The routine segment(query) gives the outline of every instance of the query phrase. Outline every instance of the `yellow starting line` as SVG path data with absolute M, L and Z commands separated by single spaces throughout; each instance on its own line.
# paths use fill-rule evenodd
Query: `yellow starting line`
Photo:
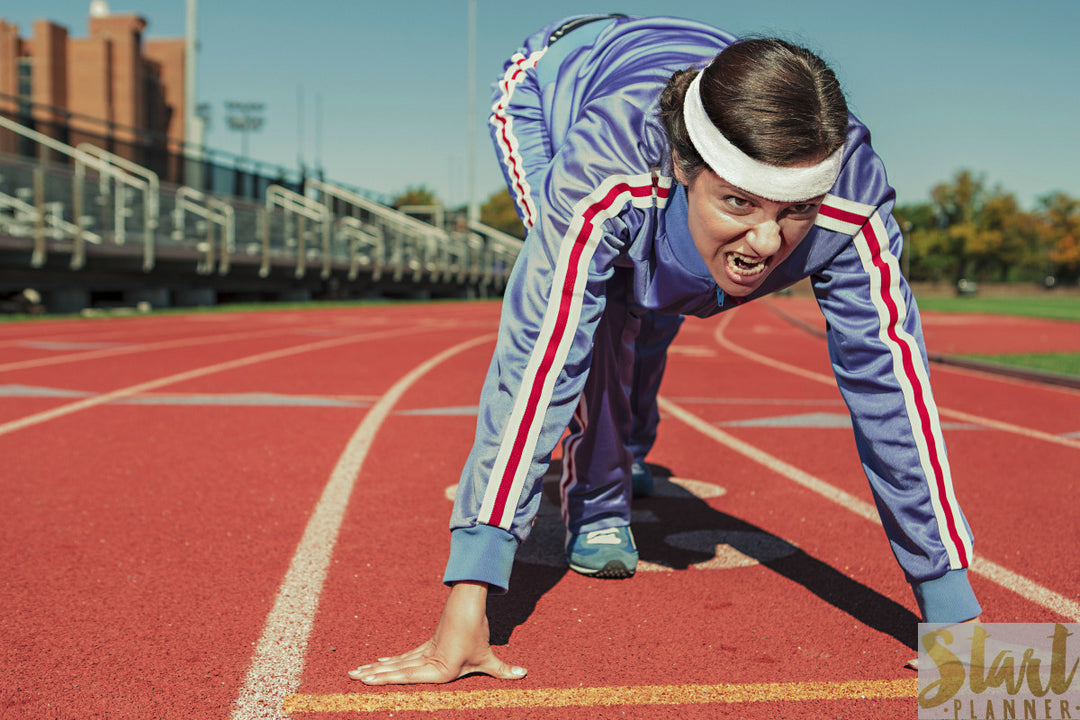
M 577 707 L 621 705 L 675 705 L 824 700 L 915 698 L 918 692 L 918 680 L 912 679 L 885 680 L 699 685 L 674 685 L 457 691 L 437 691 L 308 695 L 296 694 L 286 697 L 283 709 L 286 713 L 313 712 L 335 712 L 438 711 L 471 709 Z

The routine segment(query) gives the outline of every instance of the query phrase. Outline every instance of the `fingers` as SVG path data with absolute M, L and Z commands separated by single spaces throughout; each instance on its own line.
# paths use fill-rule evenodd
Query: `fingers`
M 438 663 L 429 660 L 397 667 L 371 666 L 367 669 L 362 668 L 349 672 L 349 676 L 368 685 L 445 683 L 457 678 L 446 667 Z
M 429 649 L 430 642 L 426 642 L 420 646 L 400 655 L 378 658 L 376 662 L 363 665 L 348 673 L 352 679 L 361 680 L 367 677 L 386 674 L 400 671 L 404 669 L 419 666 L 425 662 L 425 656 Z
M 399 671 L 405 667 L 400 663 L 387 660 L 361 666 L 348 672 L 351 679 L 367 682 L 376 676 Z
M 377 659 L 377 663 L 395 662 L 401 662 L 422 656 L 429 651 L 431 643 L 428 641 L 421 645 L 407 652 L 397 656 L 383 657 Z
M 512 666 L 501 661 L 489 649 L 478 662 L 466 662 L 458 665 L 450 666 L 437 655 L 429 655 L 419 649 L 400 656 L 382 659 L 374 663 L 361 666 L 348 673 L 351 678 L 370 685 L 446 683 L 472 673 L 483 673 L 499 679 L 512 680 L 524 678 L 527 674 L 527 670 L 519 666 Z

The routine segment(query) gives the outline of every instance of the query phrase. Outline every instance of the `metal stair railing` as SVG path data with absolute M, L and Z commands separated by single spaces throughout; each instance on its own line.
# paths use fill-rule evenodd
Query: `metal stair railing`
M 437 277 L 437 249 L 447 236 L 445 232 L 403 213 L 370 200 L 358 194 L 336 185 L 310 178 L 305 181 L 305 192 L 315 191 L 325 198 L 330 197 L 370 215 L 376 220 L 373 224 L 382 226 L 384 241 L 391 245 L 391 263 L 394 272 L 393 279 L 399 282 L 406 268 L 412 269 L 413 281 L 419 281 L 426 269 L 430 277 Z
M 486 257 L 484 262 L 485 270 L 481 283 L 485 285 L 491 285 L 497 290 L 501 290 L 523 245 L 523 241 L 487 225 L 476 221 L 469 221 L 469 228 L 483 237 Z
M 81 143 L 74 149 L 98 158 L 112 166 L 116 166 L 132 175 L 142 178 L 147 182 L 146 197 L 143 205 L 144 225 L 144 232 L 152 236 L 159 224 L 160 204 L 160 183 L 158 175 L 151 170 L 118 155 L 110 152 L 90 143 Z
M 485 271 L 485 243 L 483 238 L 475 232 L 458 233 L 461 237 L 460 241 L 464 246 L 464 251 L 466 260 L 458 276 L 458 282 L 480 283 Z
M 380 227 L 366 224 L 354 217 L 344 216 L 337 220 L 336 225 L 338 236 L 347 242 L 349 250 L 349 261 L 348 280 L 355 280 L 358 276 L 361 263 L 361 246 L 369 246 L 374 248 L 375 258 L 369 261 L 371 268 L 371 280 L 376 281 L 381 279 L 386 262 L 386 256 L 383 232 Z
M 204 257 L 197 267 L 197 272 L 204 274 L 214 273 L 215 255 L 214 225 L 220 226 L 220 239 L 216 255 L 219 275 L 225 275 L 229 271 L 231 253 L 235 251 L 235 210 L 230 204 L 196 189 L 181 185 L 177 190 L 175 206 L 172 213 L 173 225 L 172 238 L 181 242 L 186 235 L 186 214 L 191 213 L 205 220 L 207 225 L 207 236 L 204 245 Z
M 79 228 L 76 224 L 63 220 L 62 203 L 47 203 L 40 209 L 18 198 L 0 192 L 0 230 L 14 236 L 36 236 L 40 235 L 56 240 L 62 240 L 83 231 L 86 242 L 101 244 L 102 238 L 95 233 Z M 31 259 L 31 266 L 40 268 L 45 262 L 44 251 L 35 246 Z M 13 211 L 10 216 L 2 210 Z
M 266 220 L 263 225 L 263 263 L 259 274 L 264 277 L 269 274 L 270 264 L 270 217 L 274 206 L 282 208 L 286 215 L 286 222 L 293 214 L 298 217 L 296 265 L 295 276 L 300 279 L 306 272 L 306 231 L 304 220 L 309 219 L 321 224 L 323 266 L 321 277 L 328 278 L 331 273 L 331 252 L 332 214 L 327 206 L 281 186 L 272 184 L 266 190 L 265 207 Z
M 457 266 L 456 262 L 460 254 L 454 237 L 445 231 L 445 213 L 442 205 L 432 204 L 403 205 L 391 210 L 415 221 L 417 213 L 432 217 L 430 222 L 419 221 L 424 227 L 423 232 L 429 232 L 434 229 L 438 235 L 433 240 L 429 239 L 424 244 L 426 259 L 424 266 L 433 282 L 444 282 L 449 280 Z
M 81 268 L 85 261 L 83 245 L 86 241 L 82 197 L 85 168 L 92 168 L 102 176 L 116 182 L 118 191 L 115 195 L 115 218 L 114 243 L 124 244 L 126 237 L 126 189 L 131 188 L 146 194 L 144 201 L 149 207 L 150 180 L 132 174 L 109 161 L 65 144 L 50 137 L 14 122 L 0 115 L 0 127 L 27 138 L 46 148 L 75 159 L 73 214 L 75 229 L 71 266 L 73 270 Z M 154 266 L 154 239 L 152 228 L 144 227 L 143 270 L 149 272 Z M 44 177 L 35 174 L 35 206 L 44 206 Z M 39 257 L 44 262 L 45 247 L 43 234 L 39 233 L 35 240 L 35 257 Z

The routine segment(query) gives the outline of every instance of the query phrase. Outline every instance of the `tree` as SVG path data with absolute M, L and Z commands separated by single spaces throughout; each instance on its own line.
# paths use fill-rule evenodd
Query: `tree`
M 442 204 L 437 199 L 434 192 L 424 185 L 413 187 L 408 187 L 404 192 L 394 197 L 393 204 L 393 208 L 400 208 L 406 206 L 425 206 Z
M 927 251 L 942 254 L 942 263 L 954 282 L 967 278 L 994 280 L 1015 279 L 1031 267 L 1037 254 L 1030 228 L 1030 221 L 1020 209 L 1014 196 L 998 188 L 988 188 L 983 178 L 961 169 L 951 182 L 941 183 L 932 189 L 931 194 L 935 217 L 935 228 L 925 237 Z
M 524 225 L 517 214 L 512 197 L 508 189 L 504 188 L 490 195 L 480 208 L 480 218 L 481 222 L 510 235 L 523 239 L 525 235 Z
M 975 238 L 978 231 L 976 221 L 987 194 L 982 177 L 974 177 L 969 170 L 961 170 L 952 182 L 940 183 L 930 190 L 936 216 L 936 229 L 940 232 L 933 238 L 937 250 L 944 253 L 948 259 L 954 282 L 958 282 L 966 277 L 970 270 L 970 249 L 975 243 Z
M 983 178 L 963 169 L 951 181 L 936 185 L 931 192 L 931 202 L 898 206 L 893 214 L 905 235 L 910 279 L 957 282 L 964 279 L 1038 282 L 1049 272 L 1048 254 L 1056 242 L 1063 242 L 1060 258 L 1070 257 L 1068 223 L 1064 218 L 1076 213 L 1075 200 L 1071 207 L 1066 196 L 1044 198 L 1042 213 L 1022 211 L 1014 195 L 997 187 L 989 188 Z M 1072 237 L 1080 237 L 1073 225 Z
M 1061 193 L 1055 193 L 1040 198 L 1039 202 L 1041 211 L 1036 222 L 1038 235 L 1045 250 L 1048 263 L 1048 274 L 1060 282 L 1075 283 L 1080 279 L 1080 201 Z
M 904 236 L 904 243 L 901 259 L 904 264 L 905 274 L 909 280 L 917 280 L 938 282 L 951 274 L 946 255 L 939 251 L 941 244 L 937 225 L 935 208 L 930 202 L 901 204 L 894 208 L 893 214 Z
M 976 219 L 978 231 L 968 249 L 975 268 L 974 272 L 976 276 L 998 281 L 1033 279 L 1027 271 L 1031 262 L 1037 257 L 1038 253 L 1033 251 L 1033 238 L 1030 232 L 1025 231 L 1030 225 L 1027 214 L 1021 211 L 1014 195 L 999 193 L 989 196 Z

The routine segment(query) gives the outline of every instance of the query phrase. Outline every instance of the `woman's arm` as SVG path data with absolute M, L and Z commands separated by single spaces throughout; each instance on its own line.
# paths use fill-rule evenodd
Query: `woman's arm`
M 977 616 L 980 610 L 967 578 L 972 552 L 972 535 L 953 491 L 952 476 L 932 390 L 918 310 L 898 263 L 902 240 L 898 226 L 890 214 L 891 198 L 876 206 L 848 202 L 843 209 L 858 228 L 842 251 L 814 279 L 815 292 L 828 324 L 829 355 L 837 382 L 851 413 L 858 451 L 894 554 L 910 582 L 926 622 L 961 622 Z

